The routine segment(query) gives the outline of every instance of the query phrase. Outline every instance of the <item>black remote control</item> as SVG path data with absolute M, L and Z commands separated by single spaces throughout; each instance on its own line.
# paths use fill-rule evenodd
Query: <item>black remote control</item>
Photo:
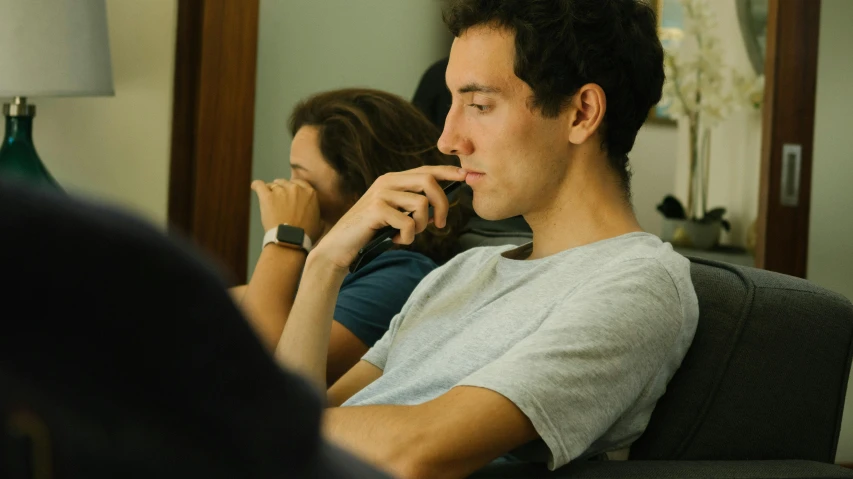
M 387 226 L 378 230 L 373 239 L 360 249 L 356 258 L 351 264 L 349 269 L 351 273 L 355 273 L 381 254 L 391 248 L 394 244 L 392 239 L 399 231 L 391 226 Z M 445 186 L 443 190 L 451 204 L 455 201 L 461 187 L 465 182 L 452 182 Z M 433 218 L 433 208 L 430 204 L 428 211 L 429 218 Z

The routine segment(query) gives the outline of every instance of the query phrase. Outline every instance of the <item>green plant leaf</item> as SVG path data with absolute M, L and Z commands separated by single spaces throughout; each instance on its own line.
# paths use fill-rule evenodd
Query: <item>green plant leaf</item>
M 726 208 L 716 208 L 707 212 L 701 221 L 703 223 L 722 222 L 724 216 L 726 212 Z
M 657 205 L 657 209 L 665 218 L 674 219 L 686 219 L 686 212 L 681 202 L 672 195 L 667 195 L 659 205 Z

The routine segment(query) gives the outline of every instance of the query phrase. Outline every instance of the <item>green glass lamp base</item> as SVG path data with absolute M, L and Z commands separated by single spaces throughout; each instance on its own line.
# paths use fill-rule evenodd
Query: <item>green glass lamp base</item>
M 4 142 L 3 148 L 0 151 L 0 177 L 12 179 L 34 184 L 39 184 L 58 188 L 59 185 L 42 163 L 35 151 L 32 145 L 20 144 L 11 144 Z
M 44 166 L 36 152 L 32 139 L 32 124 L 34 113 L 34 107 L 32 107 L 23 114 L 9 114 L 9 105 L 5 105 L 6 121 L 6 131 L 0 151 L 0 178 L 7 178 L 30 184 L 61 190 L 60 186 Z

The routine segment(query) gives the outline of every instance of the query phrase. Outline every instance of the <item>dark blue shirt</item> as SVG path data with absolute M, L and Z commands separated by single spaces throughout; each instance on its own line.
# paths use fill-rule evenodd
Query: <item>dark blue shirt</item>
M 360 270 L 347 276 L 344 281 L 340 290 L 334 314 L 334 319 L 348 329 L 370 348 L 385 334 L 393 317 L 399 313 L 412 292 L 421 280 L 437 266 L 430 258 L 418 253 L 401 250 L 392 250 L 382 254 Z

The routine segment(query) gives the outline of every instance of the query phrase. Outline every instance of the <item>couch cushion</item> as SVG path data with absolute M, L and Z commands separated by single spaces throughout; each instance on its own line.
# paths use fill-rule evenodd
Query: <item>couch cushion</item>
M 853 334 L 853 306 L 847 299 L 804 280 L 766 271 L 691 258 L 693 280 L 699 300 L 700 318 L 694 342 L 655 410 L 645 433 L 631 448 L 631 459 L 690 459 L 694 460 L 803 459 L 830 462 L 834 461 L 850 365 Z

